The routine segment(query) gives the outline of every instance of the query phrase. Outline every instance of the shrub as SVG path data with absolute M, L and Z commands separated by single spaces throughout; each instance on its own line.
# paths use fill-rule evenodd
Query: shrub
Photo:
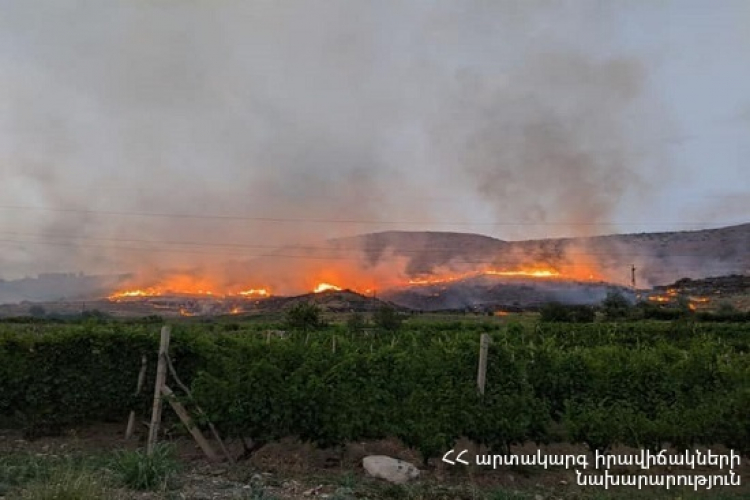
M 618 290 L 608 292 L 606 297 L 602 303 L 602 307 L 605 318 L 609 321 L 613 321 L 626 318 L 629 316 L 631 309 L 631 305 L 627 298 Z
M 400 329 L 405 318 L 393 307 L 389 305 L 382 305 L 373 313 L 373 322 L 379 329 L 387 331 L 396 331 Z
M 545 322 L 580 323 L 592 323 L 595 319 L 595 312 L 592 307 L 584 305 L 565 305 L 558 302 L 550 302 L 541 307 L 540 312 L 540 321 Z
M 152 455 L 148 455 L 146 450 L 134 450 L 118 451 L 112 464 L 112 469 L 119 477 L 123 485 L 131 489 L 142 490 L 166 489 L 179 469 L 179 465 L 174 456 L 174 450 L 171 445 L 158 443 L 155 447 Z
M 367 322 L 363 314 L 358 312 L 354 312 L 347 320 L 346 324 L 348 332 L 355 333 L 359 333 L 367 326 Z
M 286 322 L 289 328 L 293 330 L 301 330 L 305 332 L 316 329 L 322 326 L 321 315 L 321 308 L 315 304 L 302 302 L 291 307 L 286 314 Z

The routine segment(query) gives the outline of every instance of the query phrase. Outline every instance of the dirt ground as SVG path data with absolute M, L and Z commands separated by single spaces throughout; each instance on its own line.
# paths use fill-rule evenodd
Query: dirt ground
M 539 467 L 501 466 L 494 470 L 490 467 L 452 465 L 434 459 L 428 468 L 423 467 L 417 454 L 392 440 L 348 444 L 343 450 L 323 450 L 289 440 L 269 445 L 261 449 L 251 458 L 232 465 L 228 462 L 210 463 L 189 436 L 166 437 L 174 446 L 183 468 L 176 487 L 170 492 L 137 492 L 123 491 L 124 498 L 155 499 L 159 498 L 192 499 L 276 498 L 281 500 L 317 497 L 334 499 L 365 498 L 485 498 L 468 492 L 502 490 L 520 496 L 498 496 L 493 498 L 566 499 L 583 498 L 720 498 L 709 491 L 685 497 L 652 488 L 645 496 L 630 495 L 600 496 L 591 488 L 576 485 L 576 471 L 558 467 L 547 471 Z M 18 431 L 0 429 L 0 457 L 21 453 L 53 457 L 64 455 L 105 455 L 119 449 L 136 449 L 144 445 L 145 431 L 128 442 L 124 438 L 124 424 L 108 424 L 72 430 L 59 437 L 47 437 L 32 441 L 24 440 Z M 389 485 L 381 480 L 368 477 L 362 466 L 362 458 L 368 455 L 386 455 L 408 461 L 420 467 L 420 477 L 415 483 L 432 492 L 414 496 L 387 494 Z M 746 483 L 750 475 L 750 460 L 744 459 L 737 470 L 743 485 L 725 490 L 731 495 L 722 498 L 750 498 L 750 489 Z M 542 453 L 579 455 L 587 452 L 580 446 L 558 446 L 542 447 Z M 477 449 L 468 443 L 458 443 L 455 450 L 470 449 L 465 457 L 472 463 Z M 230 455 L 237 458 L 242 452 L 241 442 L 228 442 Z M 534 454 L 538 448 L 532 445 L 512 450 L 517 454 Z M 262 484 L 266 496 L 251 495 L 254 485 Z M 711 468 L 699 468 L 691 473 L 719 473 Z M 626 453 L 634 450 L 613 450 L 613 453 Z M 717 447 L 714 452 L 725 452 Z

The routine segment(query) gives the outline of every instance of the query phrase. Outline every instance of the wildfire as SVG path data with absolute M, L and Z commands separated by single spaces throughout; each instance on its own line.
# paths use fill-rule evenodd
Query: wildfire
M 238 292 L 238 295 L 245 297 L 269 297 L 271 294 L 269 288 L 259 288 L 257 289 L 251 289 L 245 290 Z
M 648 300 L 652 302 L 661 303 L 669 303 L 676 302 L 679 296 L 679 291 L 675 289 L 668 289 L 665 294 L 648 296 Z M 709 297 L 695 296 L 691 296 L 687 298 L 687 305 L 689 309 L 695 311 L 698 304 L 706 304 L 710 302 Z
M 508 271 L 501 271 L 491 270 L 481 273 L 485 275 L 502 276 L 508 276 L 531 277 L 538 278 L 559 277 L 560 273 L 554 270 L 548 269 L 542 270 L 530 270 Z
M 278 292 L 274 287 L 274 293 L 289 295 L 304 293 L 305 289 L 317 293 L 347 289 L 372 297 L 376 290 L 414 286 L 444 285 L 471 278 L 495 278 L 547 280 L 557 280 L 561 279 L 583 281 L 601 278 L 593 266 L 586 264 L 563 270 L 541 263 L 509 268 L 483 267 L 464 272 L 437 270 L 433 274 L 404 278 L 403 274 L 396 271 L 368 274 L 357 268 L 345 269 L 337 267 L 313 268 L 296 276 L 296 280 L 281 278 Z M 176 272 L 150 280 L 143 280 L 115 292 L 108 297 L 110 301 L 133 300 L 167 296 L 200 297 L 215 299 L 264 299 L 272 296 L 272 289 L 266 284 L 273 278 L 265 277 L 262 282 L 248 283 L 242 286 L 225 284 L 211 276 L 196 275 L 190 272 Z
M 322 282 L 317 285 L 313 291 L 315 292 L 313 293 L 320 293 L 326 291 L 339 291 L 343 289 L 335 285 L 328 283 Z
M 475 277 L 490 276 L 532 278 L 545 279 L 564 278 L 565 276 L 555 269 L 549 268 L 530 268 L 528 269 L 507 270 L 489 269 L 480 271 L 476 271 L 453 275 L 424 278 L 415 278 L 408 281 L 408 285 L 432 285 L 444 283 L 449 283 Z M 588 279 L 593 279 L 593 274 L 589 273 Z
M 669 302 L 673 299 L 671 297 L 662 295 L 653 295 L 655 296 L 650 296 L 648 299 L 649 301 L 661 303 Z
M 208 289 L 196 288 L 188 286 L 168 286 L 162 285 L 136 289 L 131 289 L 118 291 L 110 295 L 108 299 L 114 301 L 131 298 L 146 298 L 170 295 L 201 296 L 223 298 L 231 297 L 252 298 L 266 298 L 271 296 L 271 292 L 269 288 L 251 288 L 246 290 L 218 292 L 213 290 Z
M 137 289 L 135 290 L 128 290 L 116 293 L 111 296 L 110 295 L 110 299 L 114 298 L 143 297 L 148 297 L 155 296 L 159 294 L 158 292 L 152 289 L 144 289 L 146 290 Z

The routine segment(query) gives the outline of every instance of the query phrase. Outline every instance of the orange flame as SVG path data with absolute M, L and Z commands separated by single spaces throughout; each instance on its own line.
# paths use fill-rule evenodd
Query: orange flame
M 313 293 L 318 293 L 326 291 L 339 291 L 343 289 L 333 284 L 323 282 L 318 284 L 313 291 L 315 292 Z
M 491 268 L 480 271 L 473 271 L 465 273 L 424 278 L 416 278 L 408 280 L 408 285 L 430 285 L 453 282 L 476 277 L 489 276 L 508 277 L 550 279 L 561 278 L 575 279 L 582 280 L 577 276 L 566 276 L 555 269 L 551 268 L 533 268 L 510 270 L 500 270 Z M 587 279 L 593 279 L 594 273 L 589 273 Z
M 348 289 L 367 295 L 374 295 L 374 291 L 411 286 L 446 284 L 470 278 L 491 278 L 588 281 L 602 278 L 594 264 L 587 262 L 578 262 L 574 265 L 557 267 L 547 263 L 531 264 L 505 268 L 485 266 L 459 271 L 447 269 L 439 269 L 430 274 L 410 276 L 405 273 L 403 265 L 396 266 L 392 269 L 363 269 L 359 265 L 335 264 L 322 267 L 310 267 L 287 275 L 263 274 L 263 270 L 245 286 L 230 285 L 210 275 L 196 275 L 192 272 L 175 272 L 153 280 L 143 279 L 111 294 L 108 299 L 114 301 L 174 295 L 183 296 L 202 296 L 219 299 L 226 298 L 265 299 L 272 296 L 272 290 L 268 283 L 273 283 L 274 290 L 286 295 L 301 294 L 307 289 L 318 293 L 326 291 Z
M 672 300 L 671 297 L 662 295 L 655 295 L 648 297 L 648 300 L 654 302 L 662 303 L 666 302 L 670 302 Z
M 238 292 L 238 295 L 245 297 L 269 297 L 271 294 L 270 289 L 266 288 L 259 288 L 255 289 L 251 289 L 245 290 Z
M 251 288 L 239 291 L 231 291 L 218 292 L 214 290 L 201 288 L 190 285 L 187 280 L 181 280 L 181 282 L 172 284 L 168 283 L 142 288 L 130 289 L 117 291 L 109 295 L 108 299 L 115 301 L 122 299 L 135 298 L 143 298 L 156 297 L 168 295 L 179 295 L 204 296 L 222 298 L 231 297 L 254 298 L 266 298 L 271 296 L 270 288 Z
M 539 270 L 529 270 L 507 271 L 503 271 L 491 270 L 481 273 L 485 275 L 506 276 L 512 277 L 512 276 L 540 278 L 555 277 L 559 277 L 560 273 L 552 269 L 541 269 Z
M 149 297 L 154 296 L 160 294 L 155 290 L 150 288 L 143 290 L 139 289 L 133 290 L 128 290 L 116 293 L 110 296 L 110 298 L 123 297 L 121 298 L 134 297 Z

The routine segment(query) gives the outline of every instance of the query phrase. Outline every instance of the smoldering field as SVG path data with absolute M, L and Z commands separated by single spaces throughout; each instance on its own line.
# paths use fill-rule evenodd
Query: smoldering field
M 619 8 L 598 3 L 512 2 L 224 2 L 101 2 L 78 7 L 68 2 L 12 2 L 0 20 L 0 31 L 12 49 L 1 65 L 5 111 L 1 116 L 0 160 L 6 180 L 0 187 L 3 200 L 3 275 L 8 279 L 45 272 L 75 271 L 110 275 L 133 273 L 126 286 L 155 286 L 188 280 L 190 289 L 228 291 L 267 286 L 281 294 L 305 292 L 322 281 L 358 289 L 383 289 L 424 277 L 496 269 L 553 268 L 568 277 L 630 283 L 629 265 L 636 264 L 643 285 L 683 276 L 689 269 L 736 269 L 737 255 L 674 255 L 653 241 L 635 247 L 608 240 L 510 244 L 506 241 L 628 232 L 635 220 L 655 229 L 668 226 L 652 217 L 649 203 L 676 174 L 665 147 L 679 132 L 649 79 L 656 59 L 602 43 L 616 24 Z M 341 238 L 386 230 L 453 231 L 491 236 L 433 242 L 417 233 L 401 233 L 410 243 L 363 238 L 342 245 Z

